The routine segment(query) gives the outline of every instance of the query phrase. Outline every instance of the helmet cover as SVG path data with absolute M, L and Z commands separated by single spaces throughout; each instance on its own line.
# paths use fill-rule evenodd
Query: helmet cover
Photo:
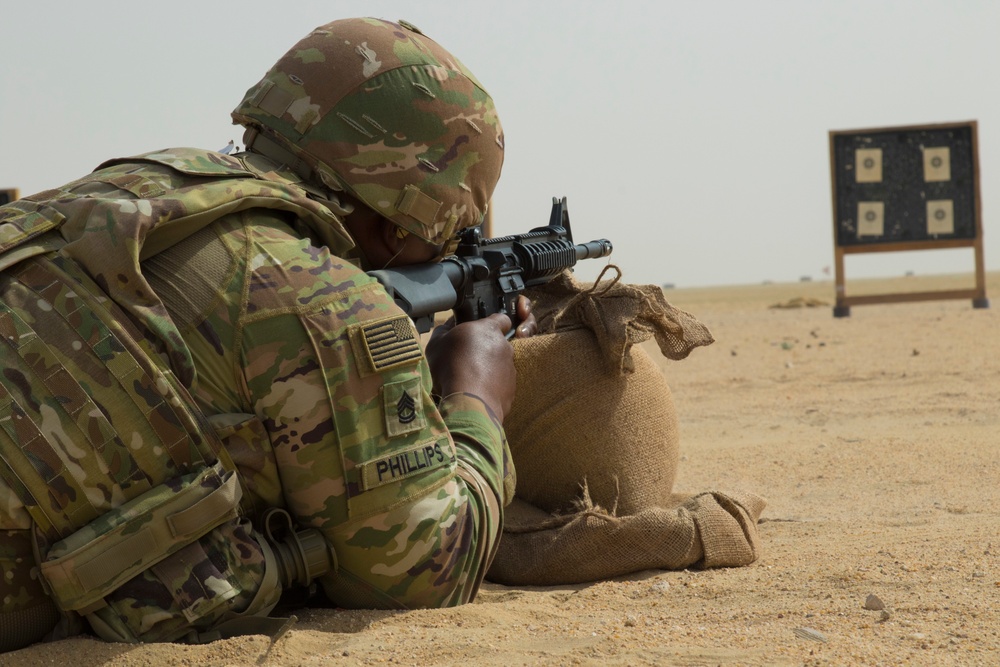
M 283 56 L 258 84 L 251 88 L 232 115 L 234 122 L 263 133 L 306 163 L 316 178 L 331 188 L 346 191 L 393 223 L 435 245 L 447 244 L 460 230 L 481 223 L 499 176 L 503 159 L 503 133 L 490 95 L 460 61 L 408 23 L 361 18 L 339 20 L 316 28 Z

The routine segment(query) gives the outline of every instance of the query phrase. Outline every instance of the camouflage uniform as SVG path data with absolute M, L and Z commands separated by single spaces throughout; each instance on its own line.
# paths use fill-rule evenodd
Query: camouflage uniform
M 111 163 L 85 178 L 0 209 L 0 232 L 9 266 L 2 275 L 4 297 L 31 283 L 30 275 L 55 266 L 75 276 L 74 291 L 90 290 L 88 308 L 106 308 L 135 331 L 121 339 L 134 341 L 134 356 L 146 356 L 153 381 L 173 386 L 173 405 L 193 396 L 192 412 L 206 415 L 213 432 L 207 436 L 196 418 L 185 431 L 184 451 L 196 451 L 212 470 L 214 457 L 237 471 L 243 490 L 241 519 L 230 520 L 227 553 L 237 561 L 241 553 L 257 569 L 198 630 L 249 608 L 262 577 L 260 537 L 246 521 L 269 507 L 286 507 L 298 525 L 318 528 L 335 550 L 338 566 L 320 579 L 331 599 L 342 606 L 417 607 L 460 604 L 473 598 L 495 550 L 505 504 L 513 494 L 513 473 L 501 426 L 479 398 L 463 394 L 433 400 L 430 375 L 414 328 L 379 285 L 347 260 L 352 248 L 336 215 L 296 186 L 297 177 L 258 155 L 231 156 L 180 148 Z M 68 431 L 59 433 L 63 459 L 48 467 L 50 485 L 87 488 L 88 480 L 96 480 L 77 529 L 186 469 L 173 454 L 132 442 L 115 420 L 115 406 L 99 406 L 114 427 L 100 448 Z M 3 613 L 34 606 L 40 593 L 28 535 L 33 520 L 16 488 L 18 473 L 7 468 L 0 487 L 0 528 L 9 531 L 1 551 Z M 46 366 L 73 374 L 85 390 L 93 375 L 59 352 L 77 343 L 52 336 L 39 320 L 45 299 L 70 298 L 33 287 L 36 297 L 7 302 L 6 310 L 28 334 L 51 344 Z M 143 640 L 178 639 L 189 629 L 183 623 L 157 629 L 149 609 L 174 604 L 130 592 L 131 608 L 137 608 L 133 634 Z M 3 457 L 26 445 L 14 430 L 0 433 Z M 205 585 L 178 605 L 189 610 L 214 591 Z M 8 373 L 0 383 L 9 397 L 23 388 Z M 6 346 L 2 366 L 17 367 L 16 352 Z M 223 440 L 225 450 L 217 451 L 197 438 Z M 55 384 L 50 397 L 53 403 L 69 401 Z M 47 548 L 64 535 L 56 532 L 39 541 Z M 37 498 L 42 515 L 56 502 Z M 197 578 L 199 573 L 173 572 L 169 576 Z
M 61 617 L 65 634 L 82 615 L 101 637 L 125 641 L 202 640 L 256 628 L 247 618 L 268 614 L 282 588 L 318 579 L 334 603 L 352 607 L 416 607 L 460 604 L 472 600 L 496 549 L 504 506 L 513 494 L 514 475 L 501 426 L 481 399 L 467 395 L 431 397 L 431 379 L 415 329 L 380 286 L 357 267 L 361 260 L 342 223 L 337 192 L 344 190 L 407 232 L 445 248 L 456 232 L 481 221 L 502 164 L 502 133 L 489 95 L 453 56 L 409 26 L 370 19 L 349 19 L 316 28 L 250 89 L 232 117 L 247 127 L 251 152 L 234 156 L 191 149 L 174 149 L 108 162 L 88 177 L 0 208 L 0 531 L 0 651 L 35 641 Z
M 333 599 L 344 606 L 437 606 L 469 602 L 481 580 L 499 529 L 500 503 L 505 504 L 514 480 L 500 426 L 476 396 L 445 396 L 437 407 L 431 396 L 431 379 L 413 327 L 378 284 L 352 264 L 293 230 L 294 221 L 253 211 L 221 219 L 215 226 L 143 264 L 158 294 L 164 296 L 199 371 L 194 394 L 209 415 L 252 413 L 267 437 L 258 451 L 230 451 L 238 464 L 249 462 L 244 476 L 259 507 L 285 503 L 298 523 L 320 529 L 334 547 L 342 569 L 322 582 Z M 194 295 L 208 291 L 212 307 L 207 313 Z

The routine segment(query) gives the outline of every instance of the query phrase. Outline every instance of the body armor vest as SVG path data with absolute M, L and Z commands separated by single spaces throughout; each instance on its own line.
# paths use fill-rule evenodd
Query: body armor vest
M 139 263 L 228 214 L 252 208 L 269 208 L 292 213 L 337 252 L 352 246 L 337 217 L 284 176 L 255 169 L 237 157 L 185 148 L 107 162 L 87 177 L 0 208 L 0 479 L 11 492 L 7 505 L 8 546 L 0 555 L 20 598 L 0 608 L 0 650 L 11 650 L 43 638 L 57 619 L 87 618 L 92 629 L 105 639 L 123 641 L 205 640 L 240 632 L 240 619 L 268 614 L 284 586 L 331 567 L 333 553 L 289 527 L 272 534 L 265 519 L 266 538 L 252 529 L 240 506 L 242 486 L 222 440 L 239 431 L 239 416 L 224 415 L 225 430 L 217 432 L 186 390 L 196 370 L 173 322 L 139 270 Z

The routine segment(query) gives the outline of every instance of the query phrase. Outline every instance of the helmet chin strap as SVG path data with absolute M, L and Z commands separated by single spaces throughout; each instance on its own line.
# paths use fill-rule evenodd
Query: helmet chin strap
M 402 239 L 390 246 L 386 236 L 397 239 L 396 233 L 385 233 L 383 225 L 388 225 L 395 227 L 391 221 L 382 217 L 359 203 L 351 201 L 345 204 L 356 214 L 353 218 L 350 214 L 344 217 L 344 227 L 355 243 L 352 253 L 352 257 L 343 257 L 359 265 L 365 271 L 387 268 L 405 250 L 406 242 Z M 383 257 L 391 253 L 389 259 L 381 266 L 372 261 L 371 253 Z M 387 251 L 382 253 L 382 247 Z M 371 216 L 371 220 L 366 219 Z M 357 215 L 361 216 L 360 220 Z
M 407 243 L 408 232 L 395 224 L 391 221 L 385 218 L 380 218 L 379 225 L 391 225 L 392 229 L 392 233 L 387 236 L 393 240 L 397 247 L 395 252 L 380 269 L 386 269 L 402 254 L 406 247 Z M 381 233 L 376 236 L 382 239 L 384 244 L 385 237 Z
M 401 243 L 397 251 L 385 264 L 382 269 L 388 268 L 392 263 L 392 262 L 396 260 L 403 251 L 405 247 L 405 243 Z

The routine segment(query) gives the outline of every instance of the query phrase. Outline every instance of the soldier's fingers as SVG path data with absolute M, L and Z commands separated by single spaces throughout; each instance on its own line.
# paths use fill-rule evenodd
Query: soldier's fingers
M 525 338 L 533 336 L 537 331 L 538 327 L 536 318 L 532 312 L 532 305 L 530 300 L 523 295 L 519 295 L 516 307 L 518 318 L 518 323 L 515 334 L 517 338 Z
M 517 300 L 516 307 L 518 319 L 522 321 L 528 319 L 532 311 L 532 303 L 526 296 L 520 295 Z
M 536 334 L 538 329 L 537 322 L 534 315 L 532 314 L 517 326 L 516 337 L 519 338 L 527 338 Z
M 500 328 L 501 333 L 507 333 L 513 326 L 511 317 L 503 313 L 496 313 L 486 318 Z

